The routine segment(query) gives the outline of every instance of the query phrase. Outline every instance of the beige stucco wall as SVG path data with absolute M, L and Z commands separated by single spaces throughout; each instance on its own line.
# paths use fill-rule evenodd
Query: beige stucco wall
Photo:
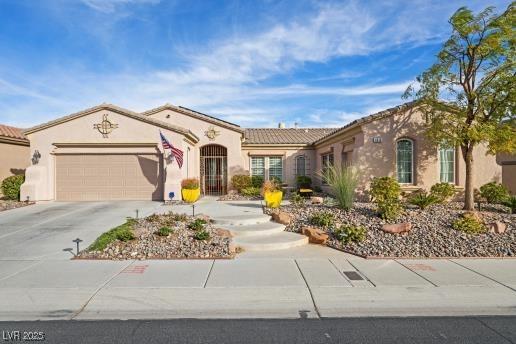
M 283 182 L 293 187 L 296 186 L 296 158 L 300 155 L 304 155 L 306 160 L 306 165 L 305 167 L 307 176 L 312 177 L 316 169 L 315 153 L 313 149 L 305 146 L 280 145 L 272 146 L 265 146 L 261 147 L 257 145 L 252 145 L 246 146 L 245 144 L 242 148 L 242 156 L 246 173 L 249 173 L 251 156 L 281 156 L 283 163 Z M 266 170 L 266 175 L 269 173 Z
M 439 175 L 439 164 L 437 147 L 431 144 L 425 136 L 425 124 L 422 113 L 416 108 L 353 128 L 334 138 L 317 146 L 316 150 L 317 170 L 321 169 L 321 154 L 333 149 L 335 164 L 340 166 L 341 160 L 341 154 L 343 150 L 352 152 L 353 165 L 357 169 L 360 183 L 359 193 L 363 193 L 369 186 L 370 182 L 373 177 L 389 176 L 396 177 L 396 141 L 403 138 L 408 138 L 414 141 L 414 182 L 410 185 L 402 185 L 406 189 L 424 188 L 428 189 L 440 180 Z M 485 146 L 480 146 L 475 149 L 474 154 L 475 173 L 474 184 L 477 188 L 483 184 L 492 180 L 501 181 L 501 167 L 497 164 L 494 156 L 484 154 L 487 150 Z M 458 188 L 464 187 L 465 172 L 464 163 L 459 151 L 456 151 L 456 184 Z M 373 143 L 373 137 L 381 137 L 381 143 Z
M 189 157 L 190 155 L 190 162 L 188 170 L 189 177 L 200 178 L 200 148 L 206 145 L 213 144 L 221 145 L 227 149 L 228 186 L 229 188 L 232 175 L 245 173 L 244 163 L 241 152 L 242 133 L 228 128 L 192 117 L 188 115 L 177 112 L 170 109 L 166 109 L 149 116 L 149 117 L 172 124 L 177 125 L 190 130 L 199 138 L 199 142 L 194 146 L 190 146 Z M 210 127 L 214 127 L 219 134 L 215 139 L 211 140 L 205 134 Z
M 28 145 L 23 145 L 11 143 L 8 143 L 0 141 L 0 183 L 6 178 L 10 176 L 24 173 L 25 169 L 29 166 L 30 162 L 30 149 Z M 1 195 L 1 188 L 0 193 Z
M 184 140 L 184 135 L 149 124 L 109 110 L 100 110 L 95 112 L 27 135 L 31 143 L 31 156 L 36 149 L 40 152 L 41 158 L 38 164 L 28 168 L 26 172 L 26 181 L 22 187 L 22 200 L 27 196 L 32 200 L 55 200 L 55 154 L 78 153 L 151 153 L 162 154 L 162 148 L 159 133 L 160 129 L 170 142 L 185 152 L 188 144 Z M 175 199 L 180 199 L 180 182 L 182 178 L 186 178 L 186 168 L 179 170 L 176 162 L 170 163 L 167 159 L 169 152 L 165 154 L 164 193 L 164 198 L 168 199 L 167 195 L 171 191 L 175 192 Z M 118 124 L 118 128 L 113 130 L 105 139 L 97 129 L 94 129 L 94 125 L 101 122 L 104 114 L 108 114 L 108 119 L 113 123 Z M 56 144 L 65 143 L 78 144 L 82 147 L 71 146 L 56 148 Z M 130 147 L 122 147 L 124 143 L 134 144 Z M 155 143 L 154 147 L 148 147 L 148 143 Z M 137 147 L 138 143 L 142 143 L 142 147 Z
M 507 153 L 502 153 L 497 155 L 497 161 L 502 167 L 502 183 L 510 190 L 511 194 L 516 195 L 516 155 L 506 154 Z

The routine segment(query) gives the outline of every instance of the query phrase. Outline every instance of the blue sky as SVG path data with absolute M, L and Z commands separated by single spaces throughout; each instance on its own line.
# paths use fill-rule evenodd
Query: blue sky
M 247 127 L 275 126 L 281 121 L 290 126 L 296 121 L 303 127 L 340 126 L 356 118 L 402 103 L 401 94 L 416 76 L 431 65 L 439 48 L 451 31 L 447 20 L 456 9 L 465 5 L 477 11 L 491 5 L 502 11 L 510 1 L 427 1 L 423 0 L 391 1 L 289 1 L 123 0 L 0 0 L 0 123 L 28 127 L 105 102 L 112 103 L 136 111 L 142 111 L 167 103 L 189 107 Z

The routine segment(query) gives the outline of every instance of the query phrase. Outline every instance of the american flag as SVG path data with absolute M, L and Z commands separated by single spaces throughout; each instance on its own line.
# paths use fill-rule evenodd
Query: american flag
M 180 169 L 181 167 L 182 169 L 183 161 L 183 153 L 180 149 L 176 148 L 166 139 L 164 135 L 160 132 L 161 142 L 162 140 L 162 145 L 164 150 L 169 149 L 171 150 L 172 154 L 177 162 Z

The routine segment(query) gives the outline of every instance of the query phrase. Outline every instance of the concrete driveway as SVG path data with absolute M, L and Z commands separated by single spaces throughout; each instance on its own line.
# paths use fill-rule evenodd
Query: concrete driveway
M 62 249 L 73 247 L 75 251 L 75 244 L 71 241 L 78 237 L 82 239 L 81 248 L 85 247 L 90 244 L 102 233 L 111 228 L 124 222 L 126 217 L 134 217 L 138 208 L 140 216 L 145 216 L 159 210 L 161 203 L 148 201 L 126 201 L 122 202 L 51 202 L 0 212 L 0 260 L 63 260 L 71 258 L 71 254 Z

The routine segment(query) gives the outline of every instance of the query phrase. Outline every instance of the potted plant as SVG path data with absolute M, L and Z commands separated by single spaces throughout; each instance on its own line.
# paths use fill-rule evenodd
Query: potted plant
M 199 180 L 196 178 L 189 178 L 187 179 L 183 179 L 181 183 L 181 192 L 183 201 L 187 202 L 188 203 L 193 203 L 197 201 L 199 199 L 200 195 L 200 187 Z
M 264 182 L 262 186 L 262 193 L 267 207 L 272 208 L 279 208 L 281 204 L 283 193 L 278 182 L 270 180 Z

